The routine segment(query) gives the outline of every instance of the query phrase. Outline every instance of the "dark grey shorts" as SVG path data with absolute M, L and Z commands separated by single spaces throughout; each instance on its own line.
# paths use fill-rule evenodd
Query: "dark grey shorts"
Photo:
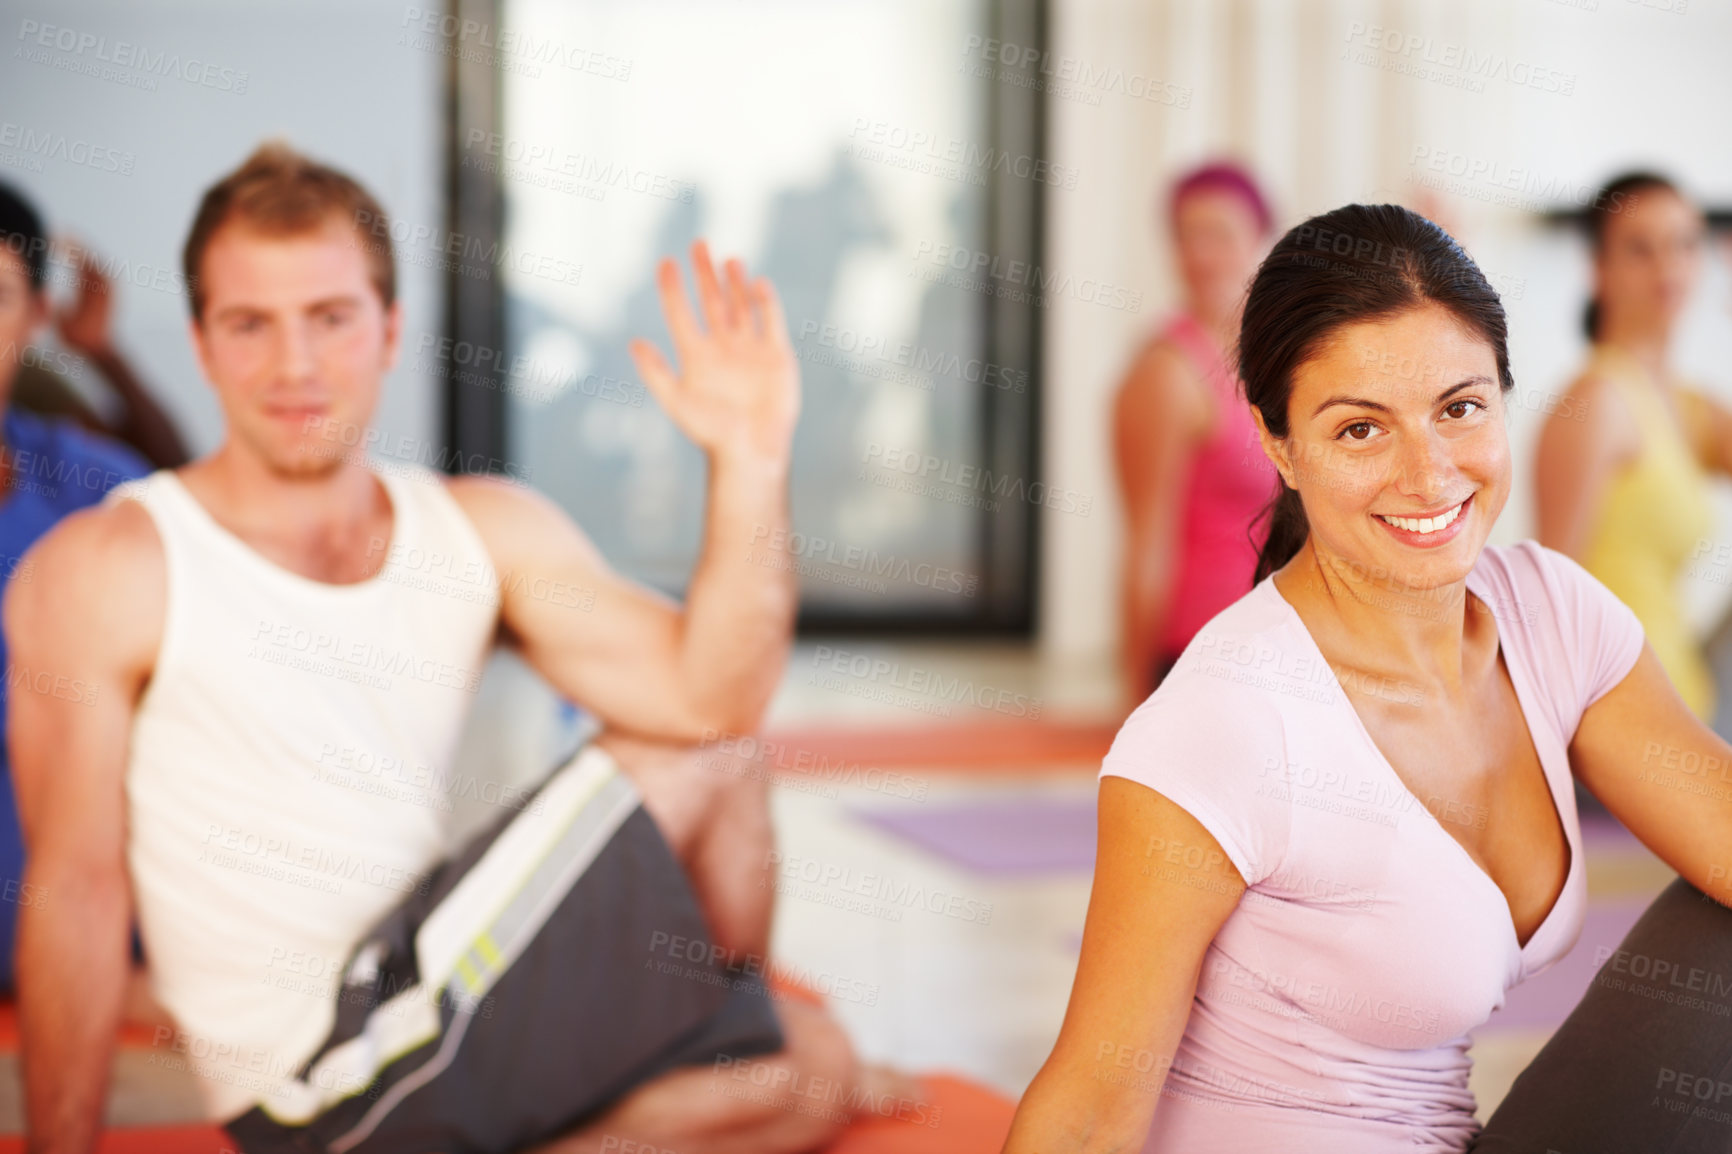
M 523 810 L 507 815 L 434 871 L 425 894 L 414 893 L 364 938 L 348 960 L 331 1035 L 294 1078 L 226 1127 L 246 1153 L 505 1154 L 562 1135 L 602 1112 L 627 1092 L 675 1068 L 778 1051 L 784 1040 L 761 978 L 736 974 L 719 964 L 687 878 L 627 778 L 604 752 L 590 746 L 553 774 Z

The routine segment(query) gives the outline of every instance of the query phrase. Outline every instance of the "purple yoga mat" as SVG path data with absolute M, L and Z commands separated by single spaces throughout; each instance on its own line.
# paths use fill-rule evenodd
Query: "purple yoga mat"
M 1604 957 L 1614 950 L 1654 898 L 1650 896 L 1590 899 L 1579 940 L 1569 953 L 1547 970 L 1510 990 L 1504 1005 L 1476 1032 L 1503 1029 L 1551 1028 L 1560 1025 L 1587 991 Z M 1588 812 L 1580 816 L 1584 853 L 1590 858 L 1627 853 L 1644 853 L 1640 841 L 1610 814 Z
M 1032 797 L 1003 801 L 977 802 L 945 808 L 851 809 L 853 817 L 958 866 L 985 874 L 1016 876 L 1092 872 L 1095 853 L 1096 824 L 1095 801 Z
M 1652 900 L 1652 896 L 1631 900 L 1591 902 L 1586 912 L 1582 935 L 1569 953 L 1549 969 L 1510 990 L 1503 1007 L 1497 1011 L 1475 1033 L 1505 1029 L 1550 1028 L 1560 1025 L 1587 991 L 1604 958 L 1613 952 Z

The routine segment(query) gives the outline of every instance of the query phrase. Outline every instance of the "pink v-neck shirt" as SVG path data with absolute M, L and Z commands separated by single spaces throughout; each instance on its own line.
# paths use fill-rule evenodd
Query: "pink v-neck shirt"
M 1392 1154 L 1397 1151 L 1463 1151 L 1478 1128 L 1469 1087 L 1468 1033 L 1502 1005 L 1507 990 L 1562 958 L 1582 931 L 1586 898 L 1585 868 L 1567 748 L 1584 712 L 1633 668 L 1645 640 L 1636 614 L 1574 561 L 1533 541 L 1484 548 L 1466 583 L 1494 617 L 1504 658 L 1569 844 L 1571 861 L 1563 893 L 1525 946 L 1519 945 L 1506 898 L 1445 826 L 1483 826 L 1489 816 L 1457 801 L 1415 796 L 1380 752 L 1295 609 L 1267 578 L 1211 620 L 1188 645 L 1174 671 L 1121 727 L 1101 770 L 1153 788 L 1198 819 L 1249 886 L 1206 952 L 1187 1027 L 1168 1071 L 1144 1154 L 1280 1151 L 1284 1154 Z M 1207 845 L 1150 844 L 1146 873 L 1208 885 Z M 1159 1079 L 1133 1048 L 1108 1055 L 1103 1076 Z M 1354 687 L 1424 708 L 1423 694 L 1413 685 L 1387 682 Z

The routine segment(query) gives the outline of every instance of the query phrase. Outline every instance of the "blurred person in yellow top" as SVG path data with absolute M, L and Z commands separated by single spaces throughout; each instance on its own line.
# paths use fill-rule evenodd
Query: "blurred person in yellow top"
M 1710 488 L 1710 473 L 1732 473 L 1732 412 L 1677 376 L 1671 364 L 1673 336 L 1701 272 L 1706 230 L 1702 212 L 1669 179 L 1637 171 L 1610 181 L 1588 208 L 1587 223 L 1594 264 L 1594 293 L 1583 320 L 1591 346 L 1587 362 L 1543 427 L 1537 453 L 1536 532 L 1541 543 L 1572 556 L 1636 612 L 1657 655 L 1686 704 L 1705 722 L 1714 721 L 1717 686 L 1702 646 L 1688 623 L 1681 583 L 1685 567 L 1711 549 L 1716 526 Z

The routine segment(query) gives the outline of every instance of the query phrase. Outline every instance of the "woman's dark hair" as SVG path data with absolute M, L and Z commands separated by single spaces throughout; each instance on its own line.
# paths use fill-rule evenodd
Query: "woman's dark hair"
M 1666 177 L 1650 171 L 1631 171 L 1623 174 L 1608 182 L 1584 209 L 1582 217 L 1591 251 L 1597 256 L 1603 249 L 1606 234 L 1612 217 L 1633 207 L 1643 191 L 1662 190 L 1678 194 L 1677 186 Z M 1600 306 L 1597 298 L 1591 298 L 1584 307 L 1583 326 L 1588 341 L 1597 341 L 1600 318 Z
M 1352 204 L 1309 219 L 1286 233 L 1259 267 L 1245 302 L 1238 344 L 1238 368 L 1246 400 L 1257 409 L 1270 434 L 1280 439 L 1289 435 L 1288 412 L 1295 372 L 1343 325 L 1385 318 L 1435 302 L 1492 345 L 1502 391 L 1514 389 L 1508 356 L 1505 314 L 1498 296 L 1470 256 L 1438 225 L 1401 206 Z M 1255 522 L 1269 521 L 1253 581 L 1257 584 L 1297 555 L 1310 531 L 1299 493 L 1278 477 L 1278 493 Z

